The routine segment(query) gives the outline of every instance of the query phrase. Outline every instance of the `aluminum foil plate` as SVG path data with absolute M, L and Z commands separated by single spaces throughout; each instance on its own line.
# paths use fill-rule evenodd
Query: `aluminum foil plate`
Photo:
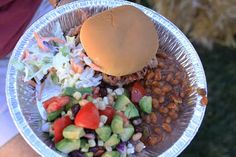
M 61 154 L 50 146 L 50 140 L 47 135 L 41 131 L 42 119 L 36 104 L 36 91 L 22 81 L 22 74 L 18 72 L 12 64 L 13 60 L 20 60 L 24 50 L 33 38 L 33 32 L 38 32 L 42 35 L 49 36 L 55 22 L 59 21 L 62 27 L 63 31 L 67 32 L 70 28 L 80 24 L 82 18 L 80 9 L 87 13 L 91 16 L 97 13 L 107 9 L 123 5 L 131 5 L 136 7 L 141 10 L 153 20 L 156 26 L 160 40 L 160 48 L 175 56 L 178 62 L 180 62 L 187 71 L 192 86 L 198 88 L 198 87 L 207 89 L 207 86 L 204 71 L 200 60 L 195 50 L 189 41 L 181 31 L 173 24 L 165 18 L 152 10 L 140 5 L 126 1 L 116 0 L 96 0 L 92 1 L 77 1 L 60 7 L 46 14 L 29 27 L 29 28 L 19 40 L 14 50 L 9 63 L 6 81 L 6 93 L 8 105 L 13 119 L 20 133 L 33 149 L 42 156 L 66 156 Z M 201 97 L 194 91 L 188 99 L 187 104 L 179 118 L 175 123 L 175 127 L 172 133 L 165 137 L 162 143 L 155 146 L 155 149 L 147 149 L 140 154 L 135 154 L 134 156 L 164 156 L 169 157 L 176 156 L 184 150 L 191 141 L 197 132 L 205 113 L 205 107 L 200 104 Z

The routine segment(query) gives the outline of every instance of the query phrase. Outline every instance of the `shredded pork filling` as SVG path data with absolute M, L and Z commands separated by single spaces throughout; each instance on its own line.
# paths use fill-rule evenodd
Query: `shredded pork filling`
M 144 78 L 148 70 L 148 69 L 152 68 L 151 69 L 156 67 L 158 63 L 156 57 L 155 57 L 152 59 L 151 60 L 147 66 L 143 68 L 144 69 L 135 73 L 124 76 L 119 77 L 108 75 L 103 73 L 102 75 L 103 79 L 103 81 L 113 86 L 117 86 L 126 85 L 132 83 L 132 82 L 140 80 Z

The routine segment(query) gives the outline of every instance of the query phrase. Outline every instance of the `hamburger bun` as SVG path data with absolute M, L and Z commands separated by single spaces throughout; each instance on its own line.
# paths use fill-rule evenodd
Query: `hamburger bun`
M 159 46 L 157 32 L 153 23 L 150 18 L 146 15 L 140 10 L 132 6 L 126 5 L 108 10 L 91 17 L 86 20 L 83 24 L 81 28 L 80 37 L 81 42 L 87 54 L 91 59 L 94 63 L 101 67 L 101 71 L 108 75 L 117 76 L 121 76 L 130 74 L 142 70 L 155 55 Z

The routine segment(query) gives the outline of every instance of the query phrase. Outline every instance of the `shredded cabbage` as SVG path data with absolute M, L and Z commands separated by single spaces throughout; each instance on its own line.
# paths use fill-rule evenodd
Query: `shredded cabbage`
M 44 41 L 42 36 L 42 41 L 49 50 L 49 52 L 46 52 L 39 48 L 35 41 L 28 46 L 29 56 L 21 61 L 21 67 L 20 69 L 24 71 L 25 75 L 24 81 L 28 81 L 34 78 L 38 84 L 48 72 L 53 67 L 56 71 L 53 77 L 57 79 L 53 82 L 57 84 L 62 88 L 71 87 L 81 88 L 82 87 L 93 87 L 99 85 L 101 82 L 102 76 L 95 73 L 93 69 L 87 65 L 92 63 L 88 56 L 84 56 L 84 50 L 81 44 L 75 45 L 75 37 L 66 36 L 66 41 L 65 39 L 59 22 L 56 22 L 52 30 L 52 35 L 57 38 L 65 40 L 65 44 Z M 73 60 L 74 64 L 82 68 L 82 72 L 80 73 L 75 72 L 71 64 L 71 60 Z M 49 76 L 51 77 L 51 73 Z

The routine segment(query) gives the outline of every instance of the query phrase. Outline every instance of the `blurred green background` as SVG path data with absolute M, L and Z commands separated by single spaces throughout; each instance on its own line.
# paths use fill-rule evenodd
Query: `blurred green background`
M 236 49 L 225 47 L 218 45 L 214 45 L 213 49 L 209 50 L 198 45 L 194 45 L 198 53 L 204 67 L 208 85 L 208 95 L 209 101 L 203 122 L 197 134 L 191 143 L 187 148 L 180 156 L 183 157 L 236 157 Z
M 190 145 L 181 153 L 180 157 L 236 157 L 236 48 L 230 47 L 231 46 L 226 47 L 219 44 L 213 44 L 211 49 L 207 48 L 206 45 L 198 44 L 200 42 L 195 41 L 193 44 L 198 53 L 204 67 L 207 79 L 208 87 L 208 94 L 209 102 L 203 122 L 197 134 L 194 138 Z M 141 3 L 143 5 L 148 7 L 153 8 L 150 2 L 152 0 L 133 0 L 133 2 Z M 236 37 L 236 34 L 233 35 Z

